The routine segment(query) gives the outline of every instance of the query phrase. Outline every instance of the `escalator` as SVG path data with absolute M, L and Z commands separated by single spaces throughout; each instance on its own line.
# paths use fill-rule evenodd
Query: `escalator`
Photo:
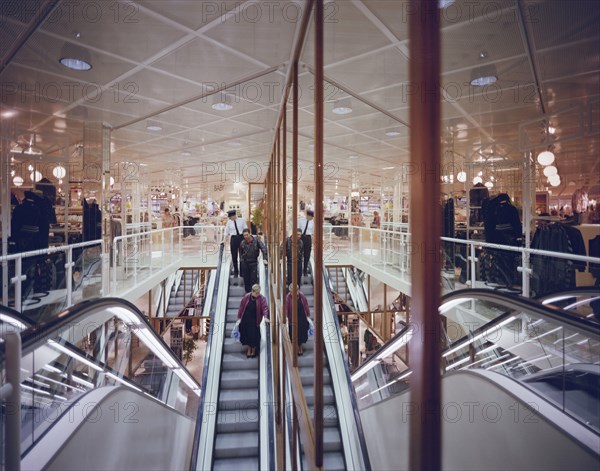
M 535 301 L 489 290 L 463 290 L 444 296 L 440 311 L 449 341 L 442 352 L 442 417 L 442 466 L 449 469 L 597 469 L 600 461 L 600 327 L 595 323 L 558 308 L 547 306 Z M 373 357 L 353 373 L 352 377 L 362 421 L 370 431 L 367 442 L 374 468 L 394 466 L 398 469 L 408 469 L 408 450 L 403 444 L 408 444 L 410 416 L 415 413 L 415 403 L 410 401 L 410 365 L 407 344 L 416 331 L 410 324 L 398 335 L 378 350 Z M 478 453 L 458 453 L 467 444 Z
M 359 417 L 354 412 L 353 398 L 348 367 L 330 286 L 328 271 L 324 270 L 323 326 L 324 350 L 323 391 L 324 411 L 323 452 L 323 468 L 330 470 L 361 469 L 370 469 Z M 311 419 L 314 419 L 314 336 L 303 347 L 304 354 L 298 358 L 298 366 L 304 393 Z M 314 311 L 314 286 L 312 277 L 302 277 L 300 288 L 307 298 L 312 317 Z M 301 453 L 302 469 L 311 469 L 303 452 Z
M 231 336 L 237 318 L 238 308 L 245 293 L 242 277 L 234 278 L 230 273 L 230 258 L 220 267 L 219 282 L 221 287 L 218 305 L 209 335 L 209 346 L 205 358 L 205 375 L 202 382 L 203 391 L 196 430 L 195 448 L 191 466 L 192 470 L 274 469 L 273 446 L 264 445 L 265 436 L 274 434 L 268 418 L 272 416 L 267 406 L 261 407 L 271 396 L 264 396 L 270 382 L 270 340 L 267 341 L 263 322 L 261 326 L 261 347 L 258 357 L 246 359 L 246 348 Z M 270 436 L 272 444 L 275 438 Z
M 38 324 L 21 332 L 20 397 L 20 430 L 9 429 L 5 435 L 20 436 L 21 464 L 23 469 L 90 469 L 127 467 L 146 468 L 185 466 L 191 451 L 191 434 L 198 405 L 200 386 L 152 329 L 144 315 L 131 303 L 120 299 L 104 298 L 80 303 L 64 311 L 46 323 Z M 2 411 L 2 426 L 8 423 L 12 404 L 4 404 Z M 155 445 L 143 453 L 131 453 L 131 448 L 150 442 Z M 4 369 L 8 355 L 3 349 L 0 353 L 0 366 Z M 89 447 L 94 442 L 105 443 L 107 447 Z M 118 444 L 127 443 L 127 448 Z
M 344 272 L 348 269 L 336 266 L 334 267 L 327 267 L 327 271 L 331 284 L 331 288 L 333 292 L 338 295 L 340 300 L 344 302 L 352 311 L 356 311 L 355 305 L 347 283 Z

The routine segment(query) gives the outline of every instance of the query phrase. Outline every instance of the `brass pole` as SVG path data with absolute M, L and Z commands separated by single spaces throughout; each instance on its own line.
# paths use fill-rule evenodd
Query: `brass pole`
M 282 144 L 282 202 L 283 205 L 282 210 L 282 249 L 282 275 L 284 287 L 287 284 L 287 256 L 285 248 L 286 247 L 287 231 L 287 170 L 286 135 L 287 131 L 286 124 L 286 114 L 284 114 L 282 128 L 280 129 L 282 132 L 281 136 Z M 287 322 L 287 313 L 284 311 L 284 323 Z M 286 289 L 284 288 L 284 302 L 285 298 Z M 293 230 L 293 224 L 292 226 L 292 232 Z
M 323 0 L 316 0 L 314 21 L 315 27 L 315 65 L 314 88 L 315 111 L 314 176 L 315 191 L 314 242 L 314 312 L 315 335 L 314 342 L 314 395 L 315 467 L 320 469 L 323 465 L 323 417 L 323 330 L 322 311 L 323 289 L 323 169 L 323 132 L 324 118 L 323 114 L 324 92 L 324 68 L 323 35 L 324 31 L 324 11 Z
M 249 182 L 248 185 L 248 216 L 247 216 L 249 224 L 248 225 L 249 229 L 251 229 L 252 215 L 251 202 L 252 186 L 252 182 Z
M 296 229 L 298 217 L 298 98 L 298 61 L 293 63 L 292 102 L 293 134 L 292 153 L 292 247 L 291 251 L 292 255 L 292 300 L 296 301 L 292 303 L 292 339 L 293 356 L 292 363 L 294 367 L 298 366 L 298 354 L 297 339 L 298 311 L 297 307 L 298 287 L 300 280 L 298 280 L 298 263 L 301 263 L 297 256 L 298 250 L 298 234 Z M 293 426 L 297 426 L 296 421 Z
M 441 400 L 440 355 L 440 325 L 438 309 L 440 298 L 440 250 L 441 218 L 437 207 L 440 197 L 440 33 L 438 0 L 412 0 L 409 18 L 409 39 L 410 51 L 409 80 L 417 93 L 410 95 L 410 140 L 411 160 L 419 170 L 411 175 L 410 184 L 411 195 L 410 206 L 412 241 L 417 245 L 411 256 L 411 294 L 413 306 L 413 323 L 419 335 L 414 335 L 410 341 L 412 354 L 411 400 L 417 412 L 411 416 L 410 425 L 409 469 L 439 470 L 441 466 L 441 429 L 440 408 Z

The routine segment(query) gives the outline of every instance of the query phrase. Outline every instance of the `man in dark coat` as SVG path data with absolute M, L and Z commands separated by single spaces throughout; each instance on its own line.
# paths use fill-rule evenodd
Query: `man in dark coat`
M 259 254 L 262 252 L 263 256 L 263 261 L 266 265 L 268 258 L 267 251 L 265 245 L 256 237 L 252 236 L 247 228 L 245 228 L 242 233 L 243 239 L 239 247 L 239 253 L 241 264 L 241 269 L 246 293 L 250 292 L 253 285 L 258 283 L 258 271 L 257 267 Z

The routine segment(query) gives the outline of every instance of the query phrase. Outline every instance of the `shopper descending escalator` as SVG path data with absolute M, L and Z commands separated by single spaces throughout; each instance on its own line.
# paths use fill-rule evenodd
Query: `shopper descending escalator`
M 292 237 L 290 234 L 286 241 L 286 281 L 288 286 L 292 283 L 293 267 Z M 298 235 L 297 244 L 297 251 L 296 255 L 297 259 L 297 282 L 300 283 L 301 282 L 302 270 L 303 259 L 305 246 L 301 237 L 302 230 L 299 227 L 297 230 Z
M 238 319 L 237 324 L 240 335 L 240 341 L 243 345 L 248 347 L 246 354 L 246 358 L 252 358 L 257 356 L 257 348 L 260 344 L 260 333 L 259 326 L 263 317 L 268 324 L 269 322 L 269 312 L 266 298 L 260 294 L 261 289 L 259 284 L 254 284 L 250 292 L 244 295 L 241 301 L 238 311 Z
M 266 265 L 268 259 L 266 247 L 258 238 L 259 237 L 252 236 L 247 228 L 245 228 L 242 233 L 243 239 L 239 247 L 240 262 L 242 274 L 244 281 L 244 285 L 246 293 L 251 292 L 251 287 L 258 282 L 258 258 L 261 251 L 263 255 L 263 261 Z
M 297 335 L 298 355 L 303 356 L 303 345 L 308 341 L 308 333 L 310 326 L 310 310 L 306 296 L 302 293 L 298 286 L 298 296 L 296 300 L 297 304 Z M 294 299 L 292 291 L 293 285 L 289 284 L 289 292 L 286 299 L 286 310 L 288 322 L 289 334 L 291 341 L 293 341 L 293 334 L 292 330 L 293 322 L 292 312 Z

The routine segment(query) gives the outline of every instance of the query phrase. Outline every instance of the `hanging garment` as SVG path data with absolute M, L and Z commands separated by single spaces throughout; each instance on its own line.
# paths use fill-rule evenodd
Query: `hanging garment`
M 531 260 L 532 275 L 531 282 L 531 288 L 536 298 L 544 295 L 570 289 L 576 287 L 575 269 L 585 270 L 585 263 L 542 255 L 532 255 Z M 576 228 L 557 223 L 540 225 L 534 235 L 531 247 L 535 249 L 572 254 L 585 255 L 585 246 L 578 242 L 581 233 Z M 572 238 L 575 242 L 575 248 L 571 242 Z

